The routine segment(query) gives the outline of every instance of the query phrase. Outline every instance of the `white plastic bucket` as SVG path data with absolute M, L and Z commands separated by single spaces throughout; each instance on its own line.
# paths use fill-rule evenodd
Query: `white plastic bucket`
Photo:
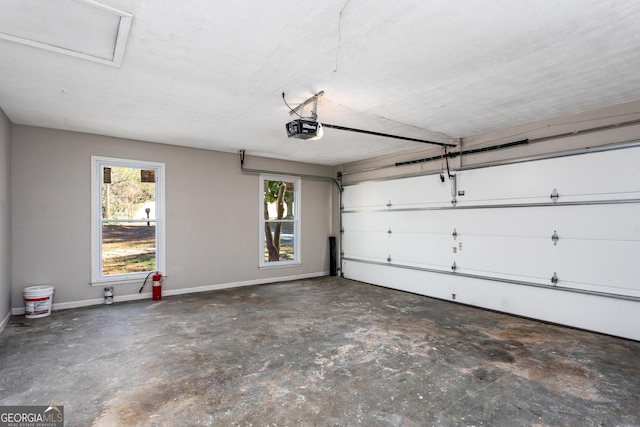
M 52 302 L 54 290 L 54 286 L 32 286 L 24 289 L 25 313 L 25 318 L 39 318 L 48 316 L 51 314 Z

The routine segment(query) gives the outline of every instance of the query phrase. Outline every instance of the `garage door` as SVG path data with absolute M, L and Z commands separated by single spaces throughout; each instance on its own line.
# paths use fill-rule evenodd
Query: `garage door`
M 640 339 L 640 160 L 640 146 L 627 146 L 597 152 L 458 171 L 443 183 L 438 176 L 429 175 L 346 186 L 343 195 L 342 226 L 343 274 L 348 278 L 434 297 L 634 339 Z

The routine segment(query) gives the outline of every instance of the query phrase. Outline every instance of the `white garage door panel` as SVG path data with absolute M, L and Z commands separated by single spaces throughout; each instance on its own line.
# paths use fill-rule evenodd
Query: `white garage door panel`
M 453 262 L 453 256 L 451 246 L 452 238 L 448 236 L 428 234 L 405 234 L 393 233 L 389 240 L 389 254 L 393 263 L 397 263 L 428 268 L 433 268 L 446 270 L 450 268 Z
M 558 285 L 626 295 L 640 295 L 640 242 L 623 242 L 580 240 L 565 240 L 555 248 L 557 269 L 556 269 L 559 280 Z
M 556 188 L 560 196 L 559 201 L 592 200 L 628 198 L 637 198 L 640 194 L 640 168 L 636 165 L 640 154 L 640 147 L 585 155 L 574 156 L 515 164 L 496 167 L 462 171 L 457 174 L 457 189 L 465 191 L 465 195 L 457 198 L 460 203 L 475 202 L 493 202 L 502 203 L 550 201 L 550 193 Z
M 498 236 L 548 238 L 548 243 L 552 244 L 551 238 L 558 225 L 554 214 L 558 211 L 556 206 L 548 207 L 506 208 L 478 209 L 469 209 L 448 211 L 454 220 L 453 225 L 458 235 L 458 240 L 463 239 L 467 236 L 484 236 L 493 237 Z
M 348 186 L 344 188 L 343 199 L 343 206 L 345 210 L 355 210 L 365 208 L 374 209 L 387 208 L 389 203 L 394 207 L 436 206 L 441 205 L 450 207 L 451 197 L 451 188 L 449 182 L 442 183 L 437 176 L 430 176 L 426 180 L 424 176 L 396 180 L 366 183 L 354 186 Z
M 629 148 L 457 172 L 458 203 L 453 207 L 448 180 L 444 185 L 433 175 L 348 186 L 343 195 L 344 206 L 376 206 L 343 212 L 344 235 L 342 248 L 346 258 L 343 267 L 345 277 L 450 300 L 452 292 L 458 295 L 457 301 L 631 338 L 639 340 L 640 328 L 632 334 L 625 322 L 640 315 L 640 169 L 640 146 Z M 597 322 L 588 314 L 601 306 L 616 308 Z M 561 196 L 554 205 L 549 196 L 555 187 Z M 554 232 L 558 238 L 554 245 Z
M 459 240 L 469 235 L 480 236 L 503 236 L 548 238 L 550 245 L 555 231 L 560 241 L 567 238 L 621 241 L 640 241 L 640 203 L 626 204 L 592 205 L 582 206 L 561 206 L 487 209 L 448 211 L 453 219 L 451 223 L 456 230 Z M 423 221 L 430 221 L 425 214 Z
M 388 212 L 364 212 L 362 213 L 345 213 L 342 217 L 342 228 L 346 231 L 359 231 L 382 232 L 388 232 L 389 216 Z
M 560 205 L 537 207 L 464 209 L 409 211 L 393 211 L 377 214 L 379 218 L 375 226 L 382 230 L 390 229 L 394 233 L 426 233 L 451 235 L 455 229 L 459 239 L 469 235 L 494 236 L 512 236 L 548 238 L 550 243 L 555 230 L 560 240 L 567 238 L 578 238 L 600 240 L 640 240 L 640 203 L 616 203 L 604 204 L 565 206 Z M 357 216 L 343 215 L 361 229 L 370 222 L 367 213 Z
M 445 234 L 451 237 L 457 221 L 457 213 L 450 210 L 431 210 L 427 211 L 410 211 L 390 212 L 389 219 L 389 227 L 393 233 L 416 233 Z
M 464 249 L 457 251 L 456 260 L 457 272 L 543 284 L 551 284 L 551 277 L 556 273 L 559 278 L 558 286 L 624 295 L 640 296 L 640 264 L 637 259 L 640 252 L 640 242 L 620 242 L 585 240 L 565 240 L 557 246 L 550 245 L 546 240 L 536 239 L 469 237 L 462 242 Z
M 426 272 L 385 266 L 366 264 L 347 260 L 343 263 L 344 267 L 345 276 L 352 279 L 375 284 L 418 294 L 431 296 L 443 299 L 450 299 L 452 290 L 455 283 L 456 277 L 438 274 L 430 274 Z
M 502 237 L 468 236 L 458 242 L 458 246 L 462 243 L 462 250 L 458 251 L 456 258 L 457 271 L 473 274 L 483 274 L 488 276 L 507 275 L 518 277 L 518 280 L 531 280 L 537 283 L 550 283 L 557 259 L 554 255 L 553 246 L 550 240 L 521 238 Z
M 388 187 L 390 192 L 388 198 L 393 208 L 404 207 L 429 206 L 436 206 L 440 205 L 449 206 L 451 199 L 451 188 L 448 182 L 443 183 L 437 176 L 425 176 L 401 179 L 387 182 Z
M 577 238 L 599 240 L 640 241 L 640 203 L 625 203 L 621 204 L 594 205 L 584 206 L 557 206 L 549 208 L 549 214 L 550 224 L 559 236 L 559 243 L 565 238 Z
M 354 186 L 346 186 L 343 191 L 342 204 L 345 210 L 368 208 L 372 208 L 385 207 L 388 202 L 388 191 L 383 187 L 384 182 L 376 183 L 366 183 Z
M 372 233 L 352 232 L 354 233 L 345 232 L 343 235 L 343 252 L 346 257 L 360 258 L 370 260 L 385 261 L 389 255 L 389 236 L 385 233 Z
M 457 172 L 456 185 L 459 192 L 464 190 L 464 195 L 460 195 L 456 198 L 460 206 L 490 204 L 539 203 L 546 203 L 551 202 L 550 195 L 557 184 L 549 183 L 547 177 L 532 177 L 531 172 L 527 170 L 531 163 L 524 163 L 520 165 L 511 165 L 498 168 L 487 168 Z

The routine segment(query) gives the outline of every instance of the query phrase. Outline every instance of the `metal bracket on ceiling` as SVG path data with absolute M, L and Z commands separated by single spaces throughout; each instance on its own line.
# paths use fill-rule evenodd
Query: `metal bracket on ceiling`
M 240 157 L 241 166 L 241 170 L 244 166 L 245 154 L 245 150 L 243 149 L 238 152 L 238 153 Z
M 294 108 L 290 109 L 289 113 L 290 115 L 297 114 L 299 110 L 303 109 L 308 104 L 313 102 L 311 117 L 315 122 L 317 119 L 317 106 L 318 98 L 324 95 L 324 91 L 319 91 L 319 92 L 310 97 Z

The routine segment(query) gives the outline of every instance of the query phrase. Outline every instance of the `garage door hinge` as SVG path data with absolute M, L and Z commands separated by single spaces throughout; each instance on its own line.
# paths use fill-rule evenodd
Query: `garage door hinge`
M 455 272 L 457 268 L 456 262 L 454 261 L 452 266 L 451 267 L 452 271 L 454 271 Z
M 391 259 L 392 260 L 390 255 L 388 255 L 387 260 L 388 263 L 391 263 Z
M 454 229 L 452 235 L 454 240 L 458 239 L 457 238 L 458 233 L 457 232 L 455 228 Z
M 386 206 L 389 208 L 391 208 L 392 205 L 390 200 L 389 200 Z
M 559 238 L 559 237 L 556 230 L 554 230 L 554 232 L 552 236 L 551 237 L 552 243 L 553 241 L 554 246 L 557 245 Z
M 554 204 L 558 201 L 559 197 L 559 192 L 558 194 L 557 188 L 556 190 L 555 187 L 550 196 L 551 199 Z
M 389 228 L 387 232 L 388 235 L 391 236 L 392 232 L 390 228 Z
M 559 280 L 556 272 L 555 271 L 551 279 L 552 284 L 555 286 L 557 285 L 558 281 Z

